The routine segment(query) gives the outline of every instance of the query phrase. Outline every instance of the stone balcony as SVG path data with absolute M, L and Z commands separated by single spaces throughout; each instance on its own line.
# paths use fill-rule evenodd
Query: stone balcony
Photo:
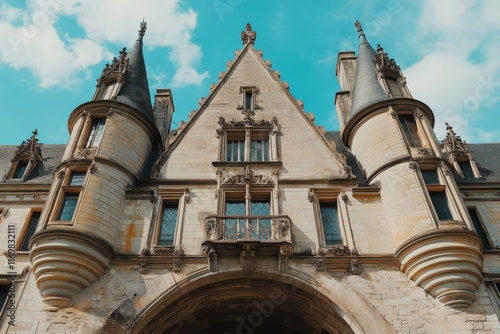
M 288 256 L 291 252 L 292 239 L 291 235 L 292 221 L 287 215 L 237 215 L 231 216 L 215 215 L 205 217 L 205 234 L 202 246 L 209 259 L 209 267 L 210 271 L 217 271 L 217 256 L 235 255 L 240 254 L 241 262 L 243 269 L 253 269 L 255 265 L 255 261 L 256 255 L 263 256 L 278 255 L 279 259 L 279 272 L 286 272 L 287 262 Z

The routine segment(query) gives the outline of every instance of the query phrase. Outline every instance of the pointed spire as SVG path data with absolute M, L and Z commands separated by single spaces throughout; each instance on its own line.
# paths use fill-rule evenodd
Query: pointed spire
M 140 28 L 138 34 L 138 38 L 133 47 L 127 55 L 128 63 L 127 69 L 123 79 L 124 83 L 117 95 L 116 100 L 136 109 L 153 121 L 153 114 L 145 63 L 143 55 L 143 38 L 145 34 L 147 26 L 146 22 L 143 20 L 140 24 Z
M 356 20 L 355 24 L 359 37 L 360 42 L 357 62 L 356 75 L 354 86 L 350 118 L 367 107 L 381 101 L 388 99 L 388 97 L 379 82 L 377 77 L 377 73 L 374 60 L 377 54 L 368 42 L 362 28 L 361 24 Z

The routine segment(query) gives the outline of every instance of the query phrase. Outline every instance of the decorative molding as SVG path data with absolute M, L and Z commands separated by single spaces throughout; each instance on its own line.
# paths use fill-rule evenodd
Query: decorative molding
M 152 249 L 151 255 L 154 256 L 170 256 L 174 255 L 175 251 L 174 246 L 168 246 L 154 245 Z
M 288 270 L 288 258 L 291 253 L 292 249 L 290 245 L 284 245 L 280 246 L 280 252 L 279 258 L 278 271 L 283 274 L 287 274 Z
M 348 247 L 341 245 L 337 246 L 331 246 L 323 247 L 319 248 L 318 253 L 318 254 L 322 256 L 337 257 L 341 257 L 357 255 L 357 251 L 355 252 L 351 251 Z
M 143 274 L 148 273 L 150 269 L 148 261 L 143 259 L 139 263 L 140 268 L 139 269 L 139 273 Z
M 266 175 L 259 174 L 255 174 L 255 173 L 248 165 L 242 172 L 237 174 L 225 173 L 221 174 L 221 185 L 244 184 L 248 183 L 257 184 L 265 184 L 274 185 L 273 178 Z
M 89 170 L 91 174 L 93 174 L 97 172 L 98 171 L 98 167 L 96 163 L 94 162 L 93 161 L 89 167 Z
M 257 246 L 256 244 L 243 244 L 240 256 L 240 260 L 241 266 L 243 270 L 254 270 L 255 268 L 255 253 Z
M 415 161 L 411 161 L 409 164 L 409 168 L 414 171 L 416 172 L 417 171 L 419 167 L 417 163 Z
M 38 143 L 38 138 L 36 138 L 38 133 L 36 128 L 32 133 L 32 136 L 25 141 L 20 144 L 12 160 L 13 163 L 18 162 L 16 163 L 22 162 L 27 164 L 26 170 L 25 170 L 20 180 L 24 182 L 30 174 L 35 168 L 39 162 L 43 161 L 43 158 L 41 150 L 43 144 Z M 11 170 L 11 176 L 14 172 L 14 170 Z
M 123 82 L 124 76 L 127 70 L 129 61 L 127 57 L 127 52 L 125 46 L 119 53 L 119 57 L 114 57 L 111 64 L 107 63 L 102 71 L 100 76 L 97 80 L 96 88 L 98 87 L 103 83 L 108 83 L 112 81 Z

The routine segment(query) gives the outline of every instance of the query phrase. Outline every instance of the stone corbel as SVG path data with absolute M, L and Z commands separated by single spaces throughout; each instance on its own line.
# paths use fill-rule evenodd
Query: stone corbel
M 182 267 L 181 256 L 183 255 L 183 251 L 179 249 L 174 251 L 173 268 L 172 270 L 175 272 L 180 272 Z
M 255 251 L 256 245 L 250 244 L 245 244 L 242 248 L 242 249 L 240 257 L 240 262 L 243 270 L 254 270 L 255 268 Z
M 206 244 L 202 246 L 202 251 L 207 255 L 208 263 L 208 268 L 209 272 L 213 273 L 218 271 L 217 254 L 215 250 L 211 245 Z
M 148 273 L 150 269 L 149 264 L 150 263 L 146 260 L 141 260 L 139 263 L 140 268 L 139 269 L 139 273 L 143 274 Z
M 352 259 L 349 266 L 349 272 L 354 275 L 360 275 L 361 273 L 361 267 L 359 263 L 358 263 L 356 259 Z
M 288 258 L 291 253 L 291 246 L 287 245 L 282 245 L 284 246 L 280 246 L 279 264 L 278 266 L 279 272 L 283 274 L 287 274 L 288 268 Z

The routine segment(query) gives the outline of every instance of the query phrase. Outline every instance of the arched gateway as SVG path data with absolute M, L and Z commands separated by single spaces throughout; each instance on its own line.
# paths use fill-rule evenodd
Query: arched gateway
M 187 277 L 171 289 L 161 295 L 141 310 L 130 310 L 120 313 L 137 314 L 136 318 L 126 320 L 129 324 L 126 329 L 119 317 L 111 315 L 101 329 L 101 333 L 122 332 L 155 334 L 156 333 L 202 333 L 206 334 L 215 333 L 322 333 L 394 333 L 393 329 L 377 311 L 363 298 L 345 283 L 322 274 L 315 278 L 295 270 L 285 275 L 274 272 L 240 270 L 212 273 L 202 270 Z

